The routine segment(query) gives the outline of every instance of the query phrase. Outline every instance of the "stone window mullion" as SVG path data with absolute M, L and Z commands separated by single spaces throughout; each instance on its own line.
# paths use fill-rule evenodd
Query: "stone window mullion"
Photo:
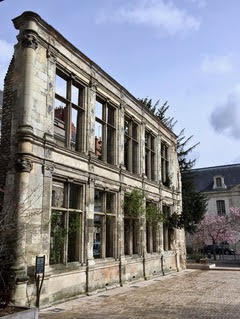
M 133 255 L 133 238 L 134 234 L 133 229 L 133 220 L 132 217 L 129 221 L 130 223 L 130 227 L 129 240 L 130 238 L 129 247 L 129 255 Z
M 65 214 L 64 215 L 64 221 L 66 233 L 64 243 L 64 264 L 67 264 L 68 260 L 68 241 L 69 223 L 69 207 L 70 189 L 70 185 L 69 182 L 66 186 L 65 185 L 66 189 L 64 196 L 65 205 L 66 209 L 67 209 Z
M 129 171 L 132 172 L 132 157 L 133 159 L 132 152 L 132 121 L 130 121 L 129 124 L 129 134 L 128 134 L 130 138 L 129 141 L 128 155 L 128 159 Z
M 66 139 L 66 147 L 70 148 L 71 135 L 71 131 L 72 113 L 71 96 L 71 80 L 70 80 L 68 81 L 67 82 L 67 116 Z
M 102 233 L 103 231 L 102 236 L 103 240 L 102 247 L 102 258 L 106 258 L 106 241 L 107 237 L 106 230 L 106 224 L 107 220 L 106 222 L 107 217 L 106 214 L 107 214 L 106 209 L 106 193 L 105 191 L 103 198 L 103 207 L 104 211 L 103 222 Z
M 149 246 L 150 250 L 150 253 L 153 253 L 153 225 L 149 225 L 149 242 L 150 246 L 149 244 L 150 248 Z
M 107 112 L 107 103 L 103 103 L 103 114 L 102 121 L 103 119 L 102 128 L 102 145 L 103 161 L 107 161 L 107 130 L 106 116 Z

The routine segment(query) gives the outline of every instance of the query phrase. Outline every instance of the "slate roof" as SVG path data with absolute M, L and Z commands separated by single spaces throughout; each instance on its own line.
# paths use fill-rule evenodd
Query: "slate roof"
M 228 190 L 234 187 L 239 184 L 240 184 L 240 164 L 233 164 L 231 165 L 227 165 L 211 167 L 202 168 L 196 169 L 192 169 L 191 171 L 193 174 L 195 186 L 197 191 L 206 192 L 216 191 L 216 188 L 214 191 L 213 186 L 213 177 L 217 175 L 220 175 L 224 177 L 224 182 Z

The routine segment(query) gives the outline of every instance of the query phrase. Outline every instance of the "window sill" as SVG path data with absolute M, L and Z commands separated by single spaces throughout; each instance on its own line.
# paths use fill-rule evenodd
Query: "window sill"
M 86 159 L 88 159 L 88 156 L 82 151 L 76 151 L 72 150 L 69 148 L 61 146 L 55 143 L 55 150 L 59 152 L 59 150 L 66 152 L 71 154 L 71 158 L 73 154 L 76 158 L 80 159 L 78 158 L 80 157 Z
M 127 176 L 133 178 L 137 180 L 142 180 L 142 176 L 141 178 L 140 174 L 136 173 L 133 173 L 125 169 L 121 171 Z
M 46 266 L 46 275 L 55 275 L 59 274 L 72 272 L 77 271 L 81 271 L 81 270 L 85 271 L 85 265 L 79 262 L 71 262 L 66 265 L 64 264 L 54 264 Z
M 116 263 L 120 262 L 113 257 L 108 257 L 106 258 L 102 258 L 94 259 L 95 265 L 105 264 L 112 263 L 118 262 Z
M 145 179 L 145 183 L 147 183 L 157 186 L 159 186 L 159 182 L 155 180 L 152 180 L 146 177 Z
M 92 158 L 92 160 L 90 160 L 100 166 L 105 167 L 103 168 L 113 169 L 111 170 L 115 171 L 119 172 L 119 167 L 117 165 L 108 163 L 97 158 Z
M 141 256 L 137 254 L 132 254 L 134 255 L 125 255 L 125 259 L 129 259 L 127 260 L 132 259 L 142 259 L 142 256 Z

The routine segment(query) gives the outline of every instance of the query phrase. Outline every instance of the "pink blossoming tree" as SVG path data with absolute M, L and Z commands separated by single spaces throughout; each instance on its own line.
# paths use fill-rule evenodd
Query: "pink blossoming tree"
M 204 244 L 211 242 L 214 246 L 218 243 L 224 242 L 231 243 L 235 242 L 239 239 L 240 213 L 240 208 L 231 208 L 229 215 L 222 216 L 208 215 L 208 213 L 200 223 L 197 228 L 196 236 L 198 241 L 200 241 Z M 214 248 L 214 259 L 216 259 L 216 252 Z

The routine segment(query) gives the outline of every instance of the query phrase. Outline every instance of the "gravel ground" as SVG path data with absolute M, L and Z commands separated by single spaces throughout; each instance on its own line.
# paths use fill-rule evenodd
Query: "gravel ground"
M 152 280 L 139 282 L 112 290 L 108 290 L 93 296 L 80 298 L 51 307 L 40 312 L 40 319 L 46 318 L 53 319 L 101 319 L 105 318 L 114 319 L 142 318 L 185 319 L 192 318 L 196 319 L 201 318 L 235 319 L 240 318 L 240 271 L 212 271 L 186 270 L 186 271 L 169 275 L 164 277 L 159 277 Z

